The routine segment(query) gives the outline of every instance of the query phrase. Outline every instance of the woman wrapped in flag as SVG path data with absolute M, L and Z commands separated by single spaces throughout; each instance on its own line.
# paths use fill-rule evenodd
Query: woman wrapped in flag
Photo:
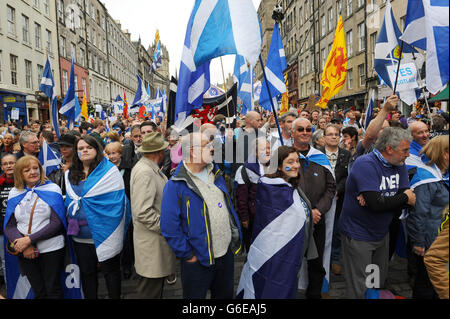
M 110 299 L 119 299 L 121 294 L 121 279 L 120 258 L 127 227 L 131 219 L 130 205 L 125 193 L 123 178 L 116 166 L 104 157 L 103 149 L 96 139 L 90 136 L 84 136 L 76 142 L 75 147 L 76 151 L 71 168 L 66 173 L 66 190 L 67 194 L 65 204 L 67 209 L 68 227 L 68 232 L 73 242 L 75 252 L 80 269 L 82 286 L 85 299 L 96 299 L 98 286 L 97 263 L 99 262 L 105 277 L 108 294 Z
M 271 163 L 277 165 L 275 174 L 267 174 L 259 179 L 256 197 L 256 212 L 251 244 L 241 276 L 239 286 L 237 290 L 237 298 L 252 299 L 294 298 L 298 280 L 297 276 L 299 272 L 308 241 L 311 209 L 305 196 L 297 191 L 296 182 L 299 172 L 300 162 L 298 153 L 293 147 L 281 146 L 272 154 Z
M 60 299 L 64 297 L 64 292 L 61 275 L 64 269 L 65 253 L 65 230 L 66 224 L 64 203 L 60 188 L 55 184 L 46 179 L 43 168 L 37 158 L 33 156 L 25 156 L 18 160 L 14 169 L 14 187 L 9 193 L 4 224 L 5 241 L 9 239 L 6 256 L 6 275 L 8 298 L 21 299 L 29 298 L 42 299 Z
M 424 262 L 424 255 L 436 238 L 438 234 L 438 230 L 441 223 L 441 212 L 449 203 L 449 140 L 448 136 L 439 136 L 432 139 L 424 146 L 420 152 L 420 157 L 411 157 L 407 159 L 407 164 L 417 165 L 416 172 L 411 181 L 411 188 L 413 188 L 416 196 L 416 201 L 414 209 L 410 209 L 406 222 L 410 251 L 411 252 L 408 257 L 409 263 L 417 269 L 415 276 L 413 291 L 413 298 L 422 299 L 428 299 L 437 298 L 437 295 L 429 279 Z

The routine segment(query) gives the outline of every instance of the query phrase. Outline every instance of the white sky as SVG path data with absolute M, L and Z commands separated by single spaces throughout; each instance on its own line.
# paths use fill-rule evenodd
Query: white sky
M 136 42 L 140 36 L 144 47 L 147 48 L 154 41 L 156 29 L 159 29 L 161 42 L 165 45 L 169 53 L 170 62 L 169 66 L 171 75 L 175 75 L 175 70 L 179 70 L 187 23 L 195 2 L 194 0 L 101 0 L 105 5 L 110 15 L 116 20 L 120 20 L 123 30 L 128 29 L 131 34 L 131 39 Z M 211 84 L 223 83 L 222 69 L 219 58 L 212 60 L 210 67 L 211 75 Z M 234 54 L 222 57 L 224 67 L 225 79 L 229 73 L 233 73 L 234 61 Z M 260 1 L 262 0 L 252 0 L 257 11 Z

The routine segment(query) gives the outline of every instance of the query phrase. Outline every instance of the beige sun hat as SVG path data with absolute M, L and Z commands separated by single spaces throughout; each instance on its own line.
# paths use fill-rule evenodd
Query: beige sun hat
M 138 148 L 138 152 L 143 153 L 151 153 L 163 150 L 167 148 L 169 144 L 168 142 L 164 140 L 163 135 L 159 132 L 153 132 L 146 135 L 143 140 L 142 145 Z

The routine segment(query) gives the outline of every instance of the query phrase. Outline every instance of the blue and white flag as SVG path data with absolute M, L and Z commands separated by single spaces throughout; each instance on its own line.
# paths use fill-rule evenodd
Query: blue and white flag
M 417 99 L 416 91 L 419 91 L 417 82 L 416 81 L 417 75 L 423 64 L 423 56 L 407 43 L 403 43 L 402 55 L 400 56 L 400 41 L 401 32 L 396 22 L 393 14 L 392 7 L 389 0 L 387 0 L 384 18 L 375 47 L 375 51 L 374 68 L 380 78 L 392 89 L 394 88 L 395 75 L 400 62 L 401 66 L 397 84 L 397 91 L 401 93 L 400 99 L 409 105 L 413 104 Z
M 259 100 L 262 89 L 262 85 L 261 81 L 258 81 L 253 84 L 253 88 L 254 102 L 260 101 Z
M 217 97 L 221 95 L 225 94 L 225 91 L 220 88 L 217 86 L 213 84 L 211 84 L 210 88 L 204 93 L 203 97 L 204 99 Z
M 52 124 L 58 137 L 60 137 L 58 121 L 58 115 L 57 98 L 56 94 L 55 85 L 50 62 L 49 58 L 48 58 L 44 69 L 40 86 L 40 90 L 50 99 L 51 106 L 49 106 L 51 113 Z
M 192 52 L 192 58 L 189 62 L 189 68 L 199 67 L 217 57 L 230 54 L 238 54 L 242 56 L 254 66 L 256 63 L 261 50 L 262 38 L 262 32 L 256 10 L 251 0 L 196 0 L 191 16 L 188 28 L 192 30 L 188 46 Z
M 6 227 L 17 206 L 26 196 L 30 196 L 34 193 L 42 200 L 51 207 L 51 208 L 59 217 L 63 225 L 65 230 L 67 230 L 67 224 L 66 220 L 64 202 L 60 188 L 54 183 L 48 181 L 41 185 L 39 184 L 31 189 L 27 187 L 21 190 L 14 188 L 10 191 L 8 198 L 3 228 Z M 18 266 L 18 257 L 10 254 L 5 250 L 5 274 L 8 299 L 30 299 L 34 298 L 34 294 L 32 290 L 31 285 L 27 277 L 22 275 Z M 66 240 L 69 250 L 69 258 L 65 260 L 64 270 L 61 273 L 61 283 L 63 288 L 64 298 L 71 299 L 78 299 L 82 298 L 80 271 L 78 266 L 75 262 L 75 257 L 70 242 Z M 7 244 L 5 239 L 4 244 Z
M 331 249 L 333 233 L 334 222 L 336 203 L 336 197 L 334 197 L 331 207 L 329 211 L 325 213 L 325 230 L 326 234 L 325 240 L 325 244 L 323 256 L 323 266 L 326 272 L 322 288 L 323 293 L 329 293 L 330 273 L 330 269 Z M 310 162 L 313 162 L 320 165 L 324 167 L 332 174 L 333 178 L 335 178 L 334 170 L 333 172 L 327 156 L 323 153 L 316 149 L 311 147 L 309 152 L 305 158 L 300 152 L 300 158 L 305 160 L 305 166 L 308 166 Z M 305 290 L 308 286 L 308 276 L 307 263 L 305 259 L 300 270 L 300 275 L 298 288 L 301 290 Z
M 253 110 L 253 70 L 252 65 L 248 66 L 243 56 L 236 55 L 234 69 L 234 76 L 235 82 L 238 82 L 238 96 L 242 101 L 243 106 L 242 107 L 241 113 L 245 115 L 249 111 Z
M 366 110 L 365 117 L 365 121 L 364 128 L 366 131 L 368 126 L 369 126 L 371 119 L 372 121 L 372 116 L 375 102 L 375 98 L 374 93 L 375 95 L 375 91 L 373 88 L 372 92 L 371 97 L 369 101 L 368 106 Z
M 163 88 L 162 93 L 162 104 L 161 111 L 164 115 L 165 114 L 167 107 L 167 96 L 165 91 Z
M 275 109 L 278 109 L 278 97 L 287 91 L 283 71 L 287 68 L 287 64 L 278 22 L 276 22 L 274 26 L 268 57 L 265 67 L 265 71 L 270 92 Z M 265 109 L 271 111 L 271 102 L 269 98 L 269 93 L 267 90 L 266 79 L 263 79 L 261 94 L 259 98 L 259 104 Z
M 162 63 L 161 58 L 162 54 L 161 47 L 161 42 L 158 34 L 158 41 L 156 44 L 155 50 L 154 53 L 154 61 L 150 67 L 150 73 L 155 70 L 161 67 Z
M 150 97 L 147 93 L 145 87 L 143 87 L 141 77 L 140 79 L 139 75 L 136 75 L 138 80 L 138 86 L 134 100 L 131 106 L 132 107 L 136 106 L 140 106 L 149 102 L 150 98 Z
M 75 100 L 75 122 L 80 123 L 81 123 L 81 107 L 79 103 L 78 97 L 76 95 Z
M 305 249 L 304 245 L 305 235 L 305 224 L 310 213 L 308 206 L 293 187 L 281 178 L 275 178 L 261 177 L 258 184 L 256 200 L 256 211 L 265 213 L 256 215 L 253 228 L 252 242 L 241 275 L 239 285 L 237 289 L 237 298 L 252 299 L 259 299 L 294 298 L 296 290 L 297 275 L 301 267 Z
M 426 51 L 426 84 L 428 91 L 434 94 L 438 93 L 449 81 L 449 0 L 408 0 L 407 12 L 405 19 L 405 29 L 403 34 L 399 39 L 416 47 Z
M 184 44 L 180 68 L 175 104 L 175 116 L 174 118 L 176 127 L 182 127 L 184 122 L 193 110 L 202 107 L 203 101 L 203 94 L 210 88 L 210 61 L 207 61 L 198 68 L 193 62 L 194 49 L 193 51 L 191 47 L 191 39 L 192 23 L 194 19 L 194 13 L 192 13 L 188 23 Z
M 122 176 L 116 166 L 105 158 L 97 166 L 88 177 L 84 183 L 81 196 L 77 196 L 73 189 L 68 177 L 69 170 L 65 174 L 65 182 L 67 193 L 65 204 L 67 209 L 67 213 L 70 223 L 70 218 L 76 215 L 79 209 L 80 205 L 83 205 L 86 217 L 94 242 L 98 259 L 101 262 L 114 257 L 122 251 L 125 236 L 127 228 L 131 219 L 131 208 L 125 192 L 124 182 Z
M 74 77 L 75 79 L 74 68 L 74 59 L 72 56 L 72 61 L 69 82 L 69 87 L 61 107 L 59 113 L 67 117 L 69 128 L 73 130 L 73 125 L 75 121 L 75 104 L 76 104 L 75 100 L 78 98 L 75 93 L 75 82 Z
M 43 167 L 45 174 L 47 177 L 55 170 L 59 169 L 62 165 L 61 160 L 57 155 L 51 148 L 44 139 L 40 152 L 38 159 L 41 164 Z

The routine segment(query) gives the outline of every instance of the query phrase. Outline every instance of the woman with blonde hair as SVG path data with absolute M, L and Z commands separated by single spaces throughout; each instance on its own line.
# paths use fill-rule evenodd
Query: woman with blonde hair
M 64 204 L 60 188 L 55 184 L 47 180 L 43 168 L 38 159 L 33 156 L 25 156 L 17 161 L 14 170 L 14 187 L 9 193 L 4 224 L 4 232 L 7 239 L 6 271 L 8 298 L 14 296 L 16 277 L 21 274 L 26 276 L 31 285 L 32 290 L 36 299 L 56 299 L 63 298 L 63 292 L 61 280 L 61 272 L 64 268 L 65 246 L 65 239 L 64 235 L 66 224 Z M 20 273 L 16 270 L 18 266 Z
M 424 255 L 436 238 L 438 234 L 438 230 L 441 223 L 441 216 L 442 210 L 449 204 L 449 182 L 448 178 L 449 160 L 449 141 L 448 136 L 439 136 L 432 139 L 425 145 L 421 151 L 421 158 L 422 164 L 417 165 L 417 171 L 411 181 L 411 188 L 413 188 L 416 196 L 416 203 L 414 209 L 410 210 L 407 220 L 409 263 L 417 267 L 413 290 L 413 298 L 424 299 L 438 298 L 434 290 L 427 273 L 424 263 Z

